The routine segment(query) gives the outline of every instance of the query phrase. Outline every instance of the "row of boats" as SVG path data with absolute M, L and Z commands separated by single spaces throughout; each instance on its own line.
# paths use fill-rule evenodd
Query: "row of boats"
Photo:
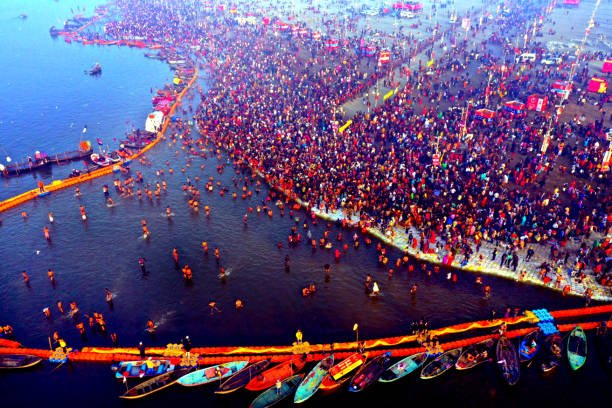
M 420 379 L 430 379 L 438 377 L 454 367 L 458 370 L 468 370 L 486 362 L 495 361 L 505 382 L 509 385 L 514 385 L 519 381 L 522 363 L 531 362 L 539 352 L 540 370 L 548 372 L 559 366 L 562 360 L 562 339 L 558 332 L 543 337 L 541 329 L 536 329 L 521 339 L 518 349 L 505 335 L 496 340 L 490 338 L 465 348 L 456 348 L 433 356 L 425 352 L 417 353 L 393 363 L 391 351 L 380 354 L 368 360 L 368 353 L 354 353 L 334 365 L 334 353 L 320 360 L 306 375 L 299 373 L 306 365 L 306 355 L 298 356 L 272 367 L 270 358 L 250 363 L 246 360 L 234 361 L 199 369 L 175 366 L 170 360 L 149 360 L 121 362 L 114 366 L 115 376 L 120 379 L 152 377 L 127 390 L 120 398 L 131 399 L 141 398 L 177 383 L 186 387 L 200 386 L 219 381 L 219 386 L 214 392 L 218 394 L 227 394 L 242 388 L 252 391 L 263 391 L 249 406 L 253 408 L 268 407 L 292 395 L 295 403 L 303 403 L 320 390 L 325 393 L 345 387 L 351 392 L 360 392 L 376 382 L 394 382 L 421 368 Z M 568 363 L 573 370 L 577 370 L 585 364 L 587 353 L 587 343 L 584 331 L 578 326 L 569 334 L 566 351 Z

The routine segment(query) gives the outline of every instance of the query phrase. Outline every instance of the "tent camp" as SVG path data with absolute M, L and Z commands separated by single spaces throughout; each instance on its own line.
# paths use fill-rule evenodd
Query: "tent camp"
M 541 112 L 546 110 L 547 105 L 548 101 L 548 97 L 536 94 L 532 94 L 534 95 L 530 95 L 527 99 L 527 109 L 530 110 Z

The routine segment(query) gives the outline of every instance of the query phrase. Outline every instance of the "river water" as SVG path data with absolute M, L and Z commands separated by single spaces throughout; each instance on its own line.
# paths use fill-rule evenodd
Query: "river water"
M 166 180 L 168 190 L 157 200 L 118 197 L 112 186 L 114 174 L 82 185 L 80 198 L 69 188 L 1 214 L 0 237 L 0 323 L 13 325 L 17 339 L 29 347 L 47 348 L 49 335 L 58 330 L 72 348 L 112 345 L 108 338 L 88 331 L 88 341 L 82 342 L 71 318 L 59 314 L 55 303 L 76 301 L 81 311 L 78 321 L 95 311 L 103 313 L 110 332 L 117 332 L 120 346 L 133 346 L 142 340 L 147 346 L 163 346 L 189 335 L 196 346 L 292 344 L 298 327 L 310 343 L 354 340 L 353 324 L 358 322 L 360 339 L 409 334 L 411 322 L 425 316 L 434 327 L 490 317 L 492 308 L 502 315 L 506 307 L 561 309 L 582 306 L 582 300 L 496 278 L 483 277 L 492 289 L 492 298 L 485 301 L 473 275 L 459 272 L 459 282 L 453 285 L 443 274 L 427 276 L 415 262 L 414 273 L 403 267 L 390 280 L 377 261 L 375 244 L 351 248 L 336 263 L 332 250 L 312 249 L 304 243 L 288 248 L 287 238 L 293 226 L 306 237 L 305 221 L 314 239 L 321 238 L 328 225 L 320 220 L 316 226 L 302 210 L 282 216 L 264 186 L 258 194 L 250 181 L 251 198 L 241 199 L 242 180 L 235 186 L 232 178 L 243 178 L 228 164 L 221 175 L 216 166 L 230 163 L 225 156 L 190 157 L 176 144 L 165 141 L 149 152 L 150 165 L 132 164 L 132 172 L 140 169 L 149 185 Z M 151 91 L 171 81 L 172 73 L 164 64 L 143 58 L 143 51 L 126 48 L 83 46 L 49 38 L 48 29 L 84 3 L 11 1 L 0 9 L 0 49 L 13 60 L 4 64 L 0 147 L 15 159 L 37 150 L 54 151 L 72 150 L 81 138 L 84 124 L 89 138 L 99 137 L 112 148 L 117 146 L 113 141 L 134 126 L 142 127 L 150 106 Z M 309 406 L 363 406 L 391 400 L 403 406 L 415 401 L 462 406 L 562 406 L 601 402 L 610 381 L 592 354 L 583 370 L 575 375 L 565 366 L 549 377 L 541 376 L 535 366 L 525 369 L 518 387 L 505 388 L 493 364 L 462 373 L 450 372 L 435 380 L 404 379 L 394 384 L 378 384 L 361 394 L 343 393 L 309 400 Z M 27 406 L 124 406 L 116 396 L 125 390 L 106 365 L 75 363 L 72 367 L 44 364 L 41 368 L 21 373 L 0 374 L 0 393 L 4 402 Z M 213 395 L 213 387 L 191 390 L 174 387 L 142 401 L 139 406 L 182 404 L 225 407 L 246 406 L 256 396 L 245 391 L 223 396 Z M 34 187 L 36 176 L 47 182 L 65 175 L 69 165 L 45 173 L 1 180 L 0 199 Z M 202 192 L 201 205 L 211 207 L 211 217 L 190 210 L 183 189 L 188 177 Z M 174 246 L 180 252 L 180 265 L 189 264 L 194 272 L 193 284 L 186 286 L 170 255 Z M 379 283 L 384 295 L 374 300 L 363 293 L 363 280 L 370 273 Z M 354 233 L 329 225 L 334 249 L 342 244 L 335 239 L 341 231 L 346 242 Z M 96 61 L 103 65 L 103 76 L 94 79 L 82 73 Z M 217 246 L 228 278 L 220 280 L 213 252 Z M 109 184 L 116 206 L 108 208 L 102 192 L 102 185 Z M 160 324 L 154 339 L 143 330 L 148 318 Z M 318 289 L 314 296 L 303 298 L 299 290 L 313 281 Z M 273 209 L 272 217 L 247 208 L 266 204 Z M 152 235 L 149 240 L 142 239 L 140 222 L 145 218 Z M 116 296 L 111 311 L 104 299 L 106 287 Z M 55 270 L 57 283 L 54 288 L 47 279 L 47 269 Z M 204 192 L 204 184 L 211 176 L 215 184 L 214 192 Z M 147 274 L 141 274 L 136 260 L 146 258 Z M 236 311 L 233 305 L 238 297 L 246 303 L 243 311 Z M 88 221 L 80 220 L 79 205 L 86 206 Z M 420 285 L 415 300 L 408 292 L 413 283 Z M 50 227 L 51 243 L 44 241 L 43 226 Z M 20 277 L 25 269 L 31 278 L 28 288 Z M 207 240 L 211 254 L 204 255 L 200 242 Z M 45 320 L 42 308 L 49 306 L 53 317 Z M 331 276 L 325 280 L 324 264 L 331 264 Z M 211 314 L 208 302 L 215 301 L 219 310 Z M 392 262 L 401 255 L 389 247 Z M 290 270 L 285 272 L 284 258 L 290 256 Z M 217 182 L 229 192 L 221 197 Z M 49 224 L 48 212 L 52 211 L 56 222 Z M 163 216 L 168 205 L 175 216 Z M 26 20 L 16 18 L 21 12 L 29 14 Z M 89 13 L 94 5 L 86 2 Z

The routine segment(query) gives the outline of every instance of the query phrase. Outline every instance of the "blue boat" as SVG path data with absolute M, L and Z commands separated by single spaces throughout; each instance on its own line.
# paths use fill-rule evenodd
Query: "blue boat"
M 538 328 L 524 336 L 520 343 L 518 350 L 519 356 L 519 360 L 521 363 L 531 361 L 539 351 L 541 344 L 541 330 Z
M 171 364 L 170 360 L 154 360 L 150 358 L 146 360 L 130 361 L 120 362 L 110 368 L 115 372 L 115 376 L 117 379 L 130 378 L 140 378 L 156 376 L 168 372 L 175 370 L 175 365 Z
M 211 383 L 215 381 L 224 379 L 231 376 L 244 368 L 248 364 L 248 360 L 239 360 L 216 365 L 196 370 L 181 377 L 177 381 L 178 384 L 183 386 L 190 387 L 203 385 Z
M 266 408 L 274 405 L 291 395 L 296 390 L 303 378 L 305 374 L 297 374 L 283 380 L 280 384 L 280 388 L 272 386 L 255 398 L 249 406 L 249 408 Z
M 318 362 L 315 366 L 302 381 L 297 388 L 294 398 L 294 403 L 302 403 L 311 397 L 318 389 L 321 383 L 331 367 L 333 366 L 334 360 L 334 355 L 332 354 Z
M 422 352 L 420 353 L 414 354 L 403 359 L 394 364 L 385 371 L 383 373 L 378 380 L 380 382 L 392 382 L 404 377 L 422 366 L 428 358 L 428 352 Z

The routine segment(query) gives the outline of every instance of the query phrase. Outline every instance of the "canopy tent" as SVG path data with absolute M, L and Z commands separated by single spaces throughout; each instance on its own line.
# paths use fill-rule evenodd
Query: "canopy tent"
M 602 73 L 608 73 L 612 72 L 612 59 L 606 59 L 603 63 L 602 69 Z
M 571 92 L 572 86 L 568 81 L 564 81 L 559 80 L 555 81 L 554 81 L 551 87 L 551 91 L 561 95 L 569 96 L 570 92 Z
M 536 94 L 531 94 L 527 99 L 527 108 L 528 110 L 532 110 L 540 112 L 545 111 L 547 106 L 548 101 L 548 97 Z
M 160 111 L 154 111 L 148 115 L 145 125 L 145 129 L 147 132 L 156 133 L 160 130 L 163 122 L 164 117 L 164 113 Z
M 589 82 L 587 88 L 588 92 L 602 93 L 606 93 L 608 85 L 607 81 L 601 78 L 593 77 Z
M 336 38 L 330 38 L 325 41 L 325 47 L 327 51 L 331 51 L 335 50 L 339 48 L 339 40 Z
M 484 120 L 488 122 L 492 120 L 496 115 L 496 112 L 489 109 L 483 108 L 474 111 L 474 117 L 475 119 Z
M 563 4 L 567 6 L 579 6 L 580 4 L 580 0 L 563 0 Z
M 379 65 L 386 64 L 390 62 L 390 51 L 386 50 L 381 50 L 379 56 L 378 61 Z
M 503 109 L 507 112 L 514 116 L 515 115 L 521 115 L 525 114 L 525 104 L 519 101 L 513 100 L 514 101 L 505 102 L 504 105 Z

